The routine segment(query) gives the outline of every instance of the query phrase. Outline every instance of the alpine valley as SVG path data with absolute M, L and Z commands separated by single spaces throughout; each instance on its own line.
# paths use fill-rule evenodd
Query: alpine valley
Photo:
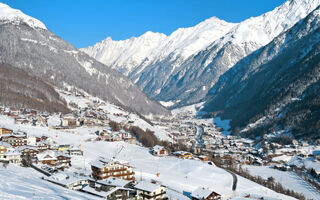
M 180 28 L 168 35 L 149 31 L 138 37 L 117 41 L 108 37 L 95 45 L 78 49 L 49 30 L 43 22 L 5 4 L 0 4 L 0 199 L 90 199 L 141 200 L 145 199 L 200 200 L 280 200 L 309 199 L 320 200 L 320 0 L 287 0 L 281 5 L 259 16 L 250 18 L 238 23 L 230 23 L 215 17 L 211 17 L 192 27 Z M 112 5 L 113 1 L 101 1 L 98 3 Z M 83 2 L 79 1 L 75 9 L 81 9 Z M 96 6 L 97 0 L 84 3 Z M 144 1 L 153 6 L 154 1 Z M 61 8 L 67 5 L 62 3 Z
M 148 32 L 137 38 L 133 37 L 123 41 L 112 41 L 109 37 L 96 45 L 82 49 L 81 50 L 91 56 L 110 67 L 123 73 L 131 79 L 150 97 L 155 100 L 165 102 L 172 107 L 179 107 L 200 102 L 204 98 L 208 91 L 217 81 L 219 76 L 231 68 L 240 60 L 254 51 L 266 45 L 281 33 L 287 30 L 312 11 L 320 4 L 318 0 L 295 0 L 293 1 L 288 1 L 273 10 L 258 17 L 251 18 L 238 24 L 228 23 L 215 17 L 208 19 L 193 27 L 178 29 L 169 36 L 159 33 Z

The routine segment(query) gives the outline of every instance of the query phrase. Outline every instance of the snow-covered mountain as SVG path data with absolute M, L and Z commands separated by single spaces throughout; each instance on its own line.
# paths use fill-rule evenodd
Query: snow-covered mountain
M 46 26 L 40 21 L 23 13 L 19 10 L 15 9 L 12 8 L 7 5 L 0 2 L 0 20 L 4 22 L 9 22 L 18 25 L 21 23 L 25 23 L 29 25 L 30 27 L 37 28 L 46 29 Z
M 114 41 L 109 37 L 91 47 L 80 49 L 84 52 L 111 67 L 119 70 L 128 75 L 139 66 L 145 67 L 150 64 L 164 60 L 169 56 L 173 59 L 180 57 L 184 59 L 198 52 L 208 46 L 208 45 L 228 32 L 235 24 L 228 23 L 215 17 L 213 17 L 193 27 L 185 28 L 181 28 L 172 33 L 171 35 L 167 36 L 161 33 L 154 33 L 149 31 L 139 37 L 133 37 L 129 39 L 121 41 Z
M 319 136 L 320 106 L 320 96 L 319 98 L 320 87 L 320 6 L 304 19 L 300 21 L 292 28 L 278 36 L 271 42 L 240 61 L 232 68 L 220 77 L 218 82 L 210 91 L 208 95 L 204 110 L 213 114 L 219 114 L 228 119 L 232 119 L 231 124 L 234 129 L 244 127 L 249 124 L 264 119 L 261 127 L 255 130 L 246 129 L 246 131 L 250 130 L 249 135 L 261 134 L 277 130 L 277 129 L 291 131 L 296 136 L 300 137 L 304 136 L 310 138 Z
M 174 106 L 178 106 L 195 103 L 201 100 L 222 74 L 244 57 L 261 47 L 267 44 L 279 34 L 287 30 L 317 7 L 320 3 L 319 0 L 289 0 L 273 10 L 260 16 L 251 18 L 238 24 L 231 24 L 215 18 L 211 18 L 193 27 L 178 30 L 174 32 L 169 36 L 165 36 L 159 33 L 155 34 L 148 33 L 140 37 L 122 41 L 112 41 L 110 38 L 93 46 L 82 50 L 110 67 L 118 70 L 128 75 L 131 79 L 135 81 L 140 88 L 153 99 L 161 101 L 173 102 Z M 147 35 L 153 35 L 151 40 L 145 39 Z M 132 45 L 133 41 L 139 41 L 139 44 Z M 153 45 L 141 45 L 145 43 L 150 43 Z
M 0 4 L 0 38 L 1 36 L 0 47 L 1 51 L 0 58 L 0 63 L 6 63 L 12 66 L 22 69 L 31 75 L 39 77 L 55 86 L 60 87 L 72 86 L 85 91 L 92 95 L 99 97 L 107 101 L 126 107 L 131 110 L 139 112 L 146 115 L 166 115 L 170 113 L 159 104 L 151 100 L 129 79 L 118 72 L 109 68 L 75 48 L 71 45 L 51 32 L 39 21 L 31 17 L 24 15 L 21 11 L 15 10 L 6 5 Z
M 36 109 L 41 111 L 54 112 L 61 112 L 65 113 L 70 111 L 67 107 L 65 100 L 62 98 L 60 96 L 51 85 L 45 82 L 37 77 L 31 76 L 24 71 L 20 69 L 1 63 L 0 66 L 0 104 L 4 105 L 11 106 L 18 108 L 23 108 Z

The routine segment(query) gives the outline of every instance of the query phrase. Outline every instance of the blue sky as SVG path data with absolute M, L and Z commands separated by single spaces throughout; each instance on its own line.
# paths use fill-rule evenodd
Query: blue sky
M 22 10 L 23 12 L 44 22 L 48 29 L 72 44 L 77 48 L 89 46 L 104 39 L 109 36 L 114 40 L 121 40 L 140 35 L 147 31 L 160 32 L 168 35 L 178 28 L 193 26 L 206 19 L 215 16 L 229 22 L 240 22 L 252 16 L 257 16 L 269 11 L 282 4 L 286 0 L 2 0 L 2 2 L 7 4 L 11 7 Z

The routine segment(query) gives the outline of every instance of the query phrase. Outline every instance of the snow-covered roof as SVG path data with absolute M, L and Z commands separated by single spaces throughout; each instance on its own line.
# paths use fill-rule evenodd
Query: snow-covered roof
M 22 135 L 8 134 L 3 134 L 2 137 L 12 137 L 21 138 L 25 138 L 26 136 L 27 135 Z
M 62 153 L 54 151 L 47 151 L 37 154 L 37 157 L 39 161 L 54 160 L 56 160 L 58 156 L 63 156 L 68 157 L 70 156 L 65 155 Z M 48 156 L 50 157 L 47 157 Z
M 81 149 L 80 148 L 76 146 L 73 146 L 67 150 L 77 151 L 81 151 Z
M 99 160 L 95 160 L 89 163 L 90 165 L 100 169 L 105 167 L 106 163 L 102 162 Z
M 143 181 L 139 183 L 135 186 L 136 189 L 145 191 L 150 192 L 152 192 L 156 190 L 160 187 L 162 186 L 158 184 L 154 184 L 146 181 Z
M 40 141 L 35 144 L 38 146 L 43 144 L 48 145 L 49 145 L 49 141 L 45 140 L 47 141 Z
M 130 167 L 128 163 L 124 161 L 112 159 L 107 158 L 103 157 L 100 156 L 99 158 L 89 163 L 92 166 L 99 168 L 103 168 L 108 165 L 111 164 L 115 163 L 123 165 Z
M 0 142 L 0 146 L 3 146 L 7 148 L 11 148 L 13 147 L 9 144 L 4 142 Z
M 4 155 L 8 156 L 21 155 L 21 152 L 15 151 L 7 151 L 7 153 L 6 151 Z
M 198 188 L 194 191 L 191 193 L 191 196 L 196 198 L 199 199 L 204 199 L 208 197 L 213 191 L 209 189 L 207 189 L 203 187 L 200 187 Z
M 203 155 L 201 155 L 197 157 L 201 158 L 207 158 L 209 156 Z
M 66 174 L 62 173 L 57 173 L 55 174 L 54 174 L 51 176 L 50 177 L 55 180 L 61 181 L 62 180 L 67 179 L 68 176 Z
M 69 174 L 65 173 L 64 173 L 60 172 L 62 173 L 57 173 L 52 175 L 52 176 L 45 178 L 48 180 L 62 184 L 67 186 L 71 184 L 75 183 L 79 181 L 87 180 L 87 178 L 86 177 L 82 177 Z
M 22 146 L 17 148 L 18 151 L 22 151 L 26 149 L 28 149 L 38 151 L 38 149 L 36 147 L 32 146 Z
M 182 151 L 177 151 L 172 154 L 177 155 L 181 155 L 192 154 L 190 152 Z
M 125 187 L 128 183 L 132 182 L 130 181 L 114 177 L 110 177 L 105 180 L 98 180 L 97 183 L 107 185 L 115 186 L 120 187 Z
M 157 152 L 161 151 L 164 147 L 159 145 L 157 145 L 153 147 L 153 150 Z
M 37 154 L 37 157 L 39 161 L 54 160 L 56 160 L 56 156 L 55 152 L 51 151 L 46 151 L 48 152 L 42 152 L 44 153 Z
M 101 197 L 107 197 L 107 196 L 111 194 L 109 192 L 101 191 L 97 192 L 99 191 L 97 191 L 93 188 L 88 185 L 84 187 L 83 186 L 82 190 L 89 193 L 94 194 Z

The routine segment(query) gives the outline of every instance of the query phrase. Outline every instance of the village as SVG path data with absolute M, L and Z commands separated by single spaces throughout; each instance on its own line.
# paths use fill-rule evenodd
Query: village
M 75 168 L 72 161 L 85 157 L 81 144 L 57 143 L 58 134 L 50 136 L 46 134 L 35 136 L 24 131 L 14 130 L 10 127 L 1 126 L 0 131 L 0 159 L 4 166 L 13 164 L 25 167 L 30 167 L 44 175 L 42 179 L 60 186 L 92 195 L 98 197 L 109 199 L 170 199 L 166 192 L 166 186 L 155 180 L 139 180 L 139 172 L 134 169 L 128 161 L 118 160 L 117 156 L 123 149 L 119 148 L 112 158 L 96 155 L 96 160 L 83 164 L 91 166 L 89 170 Z M 295 171 L 300 170 L 306 173 L 312 171 L 313 180 L 319 185 L 320 179 L 320 168 L 311 168 L 305 165 L 303 160 L 312 160 L 315 166 L 320 166 L 320 141 L 316 141 L 312 144 L 302 141 L 293 140 L 291 144 L 283 145 L 273 142 L 274 135 L 268 135 L 258 143 L 254 140 L 226 134 L 227 129 L 207 119 L 196 119 L 190 111 L 177 114 L 172 119 L 152 121 L 153 125 L 166 132 L 168 139 L 167 143 L 176 144 L 183 144 L 183 148 L 174 151 L 168 146 L 156 144 L 150 148 L 150 154 L 157 157 L 176 157 L 180 159 L 189 159 L 215 166 L 218 161 L 230 160 L 233 165 L 240 166 L 252 165 L 259 166 L 268 166 L 275 169 L 285 171 Z M 105 103 L 95 99 L 91 99 L 82 94 L 64 92 L 64 96 L 69 96 L 69 105 L 73 108 L 71 113 L 67 114 L 60 113 L 52 115 L 48 113 L 27 109 L 17 109 L 10 107 L 0 106 L 0 114 L 10 118 L 18 125 L 27 125 L 37 127 L 46 127 L 50 130 L 71 132 L 80 127 L 90 127 L 92 137 L 84 142 L 102 141 L 107 142 L 123 142 L 134 145 L 144 145 L 129 131 L 130 127 L 135 125 L 135 118 L 130 118 L 130 114 L 123 112 L 115 112 L 111 113 L 104 109 Z M 221 194 L 211 189 L 200 185 L 196 190 L 182 194 L 190 199 L 221 199 Z M 75 104 L 75 97 L 90 100 Z M 301 162 L 288 162 L 292 157 Z M 223 167 L 220 162 L 219 167 Z

